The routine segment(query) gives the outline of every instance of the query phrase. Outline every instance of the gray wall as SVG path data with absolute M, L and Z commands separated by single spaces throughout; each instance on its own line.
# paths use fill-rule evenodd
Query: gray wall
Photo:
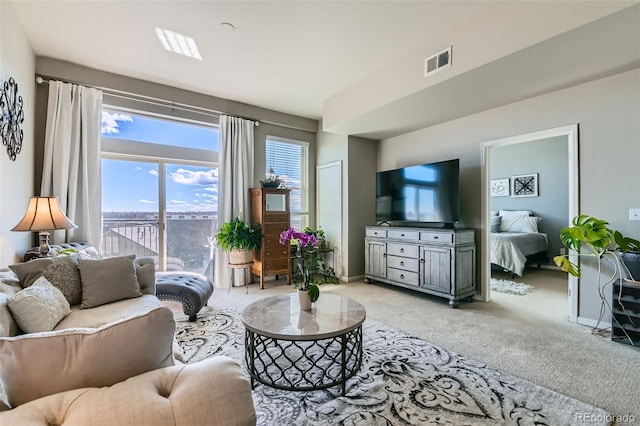
M 34 119 L 35 87 L 34 74 L 36 58 L 18 18 L 12 2 L 0 1 L 0 80 L 4 81 L 11 77 L 18 83 L 18 94 L 23 97 L 24 122 L 21 126 L 24 133 L 22 149 L 15 161 L 10 161 L 4 146 L 0 146 L 0 268 L 20 261 L 24 252 L 34 244 L 36 237 L 35 233 L 25 232 L 10 232 L 11 228 L 17 224 L 25 213 L 30 196 L 35 195 L 32 190 L 34 181 L 33 175 L 34 167 Z
M 460 156 L 462 173 L 462 216 L 466 225 L 479 229 L 484 226 L 481 219 L 481 147 L 484 142 L 575 123 L 579 124 L 580 212 L 608 220 L 614 227 L 631 236 L 640 237 L 640 222 L 628 221 L 628 208 L 640 207 L 640 168 L 637 163 L 640 156 L 640 69 L 630 71 L 482 112 L 381 141 L 378 154 L 378 170 L 384 170 L 422 162 L 436 161 Z M 597 319 L 600 304 L 596 287 L 596 271 L 592 263 L 586 262 L 579 288 L 579 318 Z
M 514 175 L 538 173 L 538 197 L 511 197 L 490 197 L 490 210 L 529 210 L 542 219 L 539 225 L 539 231 L 547 234 L 549 239 L 548 263 L 553 264 L 552 257 L 559 254 L 562 244 L 559 238 L 560 229 L 568 225 L 568 138 L 564 136 L 490 148 L 491 163 L 490 179 L 509 178 Z
M 347 262 L 347 277 L 351 280 L 363 278 L 365 270 L 364 265 L 365 257 L 364 248 L 365 226 L 375 224 L 375 190 L 377 143 L 369 139 L 352 136 L 348 137 L 348 155 L 347 170 L 348 212 L 347 221 L 345 225 L 348 229 Z
M 341 135 L 322 131 L 322 123 L 318 127 L 317 142 L 317 152 L 318 166 L 336 161 L 341 161 L 343 166 L 342 229 L 342 242 L 341 247 L 346 248 L 339 253 L 340 259 L 336 264 L 341 266 L 341 270 L 337 272 L 342 281 L 351 281 L 364 277 L 364 238 L 365 226 L 375 224 L 375 178 L 377 159 L 377 145 L 376 141 L 358 137 Z M 317 191 L 332 191 L 336 188 L 317 188 Z M 318 222 L 324 222 L 325 218 L 318 217 Z

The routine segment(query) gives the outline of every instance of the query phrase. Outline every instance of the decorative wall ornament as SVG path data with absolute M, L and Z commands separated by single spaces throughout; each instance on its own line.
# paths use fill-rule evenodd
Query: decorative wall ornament
M 19 126 L 24 122 L 23 101 L 23 97 L 18 95 L 18 85 L 13 78 L 9 78 L 9 80 L 4 82 L 0 94 L 0 134 L 3 145 L 7 147 L 7 152 L 10 160 L 15 161 L 17 155 L 21 152 L 23 137 L 23 131 Z
M 491 197 L 510 196 L 510 178 L 503 178 L 501 179 L 495 179 L 491 180 Z
M 512 197 L 538 197 L 538 173 L 532 173 L 534 174 L 519 175 L 511 177 L 512 191 Z

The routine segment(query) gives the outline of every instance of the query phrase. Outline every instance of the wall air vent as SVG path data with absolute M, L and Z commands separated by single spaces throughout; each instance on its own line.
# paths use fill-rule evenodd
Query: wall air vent
M 434 73 L 438 71 L 443 68 L 451 66 L 451 55 L 452 49 L 450 45 L 447 49 L 426 59 L 425 60 L 425 68 L 424 75 L 425 77 Z

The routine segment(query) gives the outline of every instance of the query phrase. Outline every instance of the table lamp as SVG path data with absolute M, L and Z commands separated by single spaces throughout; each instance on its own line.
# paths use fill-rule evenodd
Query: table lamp
M 11 231 L 24 231 L 39 232 L 40 244 L 39 251 L 41 257 L 47 257 L 50 250 L 49 241 L 50 230 L 72 229 L 77 227 L 61 210 L 57 197 L 37 197 L 35 196 L 30 198 L 27 211 L 22 219 Z

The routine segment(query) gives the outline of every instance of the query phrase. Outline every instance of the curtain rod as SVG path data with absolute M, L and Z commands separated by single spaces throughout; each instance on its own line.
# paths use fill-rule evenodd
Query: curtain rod
M 218 117 L 222 115 L 227 115 L 226 113 L 208 108 L 200 107 L 148 96 L 106 87 L 85 84 L 85 83 L 54 78 L 37 74 L 35 80 L 36 84 L 49 84 L 50 80 L 54 80 L 61 81 L 65 83 L 76 84 L 81 85 L 102 91 L 108 95 L 125 99 L 148 103 L 148 104 L 177 109 L 188 112 L 193 112 Z M 248 120 L 253 121 L 255 126 L 260 126 L 260 120 L 239 116 L 235 116 Z M 275 125 L 281 124 L 265 121 L 263 122 Z

